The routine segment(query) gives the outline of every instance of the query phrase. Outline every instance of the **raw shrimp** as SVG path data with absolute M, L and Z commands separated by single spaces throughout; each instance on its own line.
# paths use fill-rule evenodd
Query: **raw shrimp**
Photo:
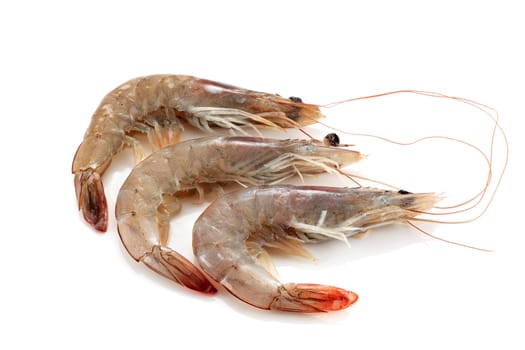
M 153 148 L 157 148 L 169 144 L 176 143 L 183 128 L 182 120 L 204 131 L 211 131 L 211 125 L 243 132 L 241 127 L 246 126 L 256 129 L 256 125 L 263 125 L 276 128 L 298 128 L 310 124 L 323 117 L 317 106 L 303 103 L 298 97 L 284 98 L 277 95 L 253 91 L 189 76 L 177 75 L 153 75 L 133 79 L 121 85 L 106 95 L 95 112 L 83 140 L 75 154 L 71 170 L 75 176 L 75 186 L 78 205 L 86 221 L 99 231 L 103 232 L 107 230 L 107 204 L 101 178 L 114 156 L 126 146 L 134 146 L 136 159 L 142 159 L 142 152 L 138 141 L 132 137 L 134 132 L 146 133 Z
M 207 137 L 183 142 L 160 149 L 138 164 L 132 171 L 124 183 L 117 197 L 116 212 L 119 235 L 127 251 L 136 261 L 141 262 L 158 273 L 189 288 L 207 293 L 215 292 L 214 288 L 198 268 L 182 256 L 167 246 L 169 237 L 169 219 L 181 209 L 181 202 L 177 196 L 185 192 L 195 190 L 202 196 L 205 184 L 238 183 L 252 185 L 275 183 L 298 174 L 316 174 L 324 172 L 337 172 L 339 167 L 358 161 L 363 157 L 359 152 L 346 149 L 326 146 L 321 141 L 311 140 L 278 140 L 248 137 Z
M 223 195 L 216 200 L 203 212 L 194 225 L 193 234 L 193 248 L 197 261 L 207 276 L 223 286 L 237 298 L 258 308 L 296 312 L 313 312 L 341 310 L 353 304 L 359 297 L 354 293 L 337 287 L 314 284 L 281 283 L 266 250 L 272 249 L 299 256 L 310 256 L 302 244 L 330 239 L 342 240 L 375 227 L 408 220 L 421 213 L 431 209 L 441 198 L 433 193 L 412 193 L 405 191 L 392 191 L 370 188 L 348 188 L 274 185 L 248 188 Z

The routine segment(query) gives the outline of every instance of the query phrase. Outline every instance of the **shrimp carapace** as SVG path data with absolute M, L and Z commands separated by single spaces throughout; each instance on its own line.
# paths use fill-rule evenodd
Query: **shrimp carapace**
M 85 220 L 97 230 L 103 232 L 107 231 L 107 205 L 101 178 L 114 157 L 126 146 L 133 146 L 137 160 L 141 159 L 143 152 L 138 141 L 133 137 L 135 132 L 146 133 L 153 149 L 178 142 L 184 121 L 204 131 L 210 132 L 215 127 L 230 129 L 242 133 L 247 133 L 242 127 L 256 129 L 261 126 L 276 128 L 300 128 L 323 118 L 318 106 L 304 103 L 296 98 L 283 98 L 278 95 L 248 90 L 208 80 L 182 75 L 152 75 L 133 79 L 121 85 L 105 96 L 92 117 L 91 122 L 74 157 L 72 171 L 75 175 L 75 186 L 79 208 L 82 212 Z

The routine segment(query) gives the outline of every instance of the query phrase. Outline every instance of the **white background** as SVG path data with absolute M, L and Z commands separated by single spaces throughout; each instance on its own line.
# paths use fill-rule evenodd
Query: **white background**
M 0 5 L 2 138 L 1 194 L 0 313 L 0 348 L 182 348 L 186 347 L 273 348 L 381 347 L 472 348 L 483 345 L 495 348 L 523 348 L 523 260 L 523 171 L 519 170 L 523 149 L 524 86 L 523 21 L 521 8 L 506 2 L 415 1 L 319 2 L 264 1 L 239 3 L 226 1 L 100 2 L 17 1 L 15 5 Z M 431 233 L 468 244 L 497 250 L 491 254 L 441 243 L 403 225 L 377 230 L 362 239 L 353 239 L 351 249 L 337 242 L 311 248 L 319 262 L 280 258 L 276 263 L 285 281 L 326 283 L 354 290 L 361 298 L 353 307 L 339 312 L 306 316 L 260 311 L 236 301 L 223 290 L 211 298 L 190 292 L 153 275 L 128 257 L 118 239 L 113 215 L 106 235 L 97 234 L 84 223 L 76 207 L 70 164 L 96 106 L 108 91 L 132 77 L 158 73 L 189 74 L 257 90 L 303 97 L 306 102 L 323 103 L 399 89 L 421 89 L 470 98 L 497 108 L 510 141 L 509 167 L 489 211 L 477 222 L 461 225 L 424 225 Z M 406 141 L 430 134 L 445 134 L 469 140 L 488 152 L 492 122 L 486 115 L 464 105 L 441 100 L 399 95 L 326 109 L 327 122 L 349 131 L 375 133 Z M 370 158 L 348 171 L 397 184 L 408 190 L 436 191 L 464 198 L 480 189 L 487 173 L 482 158 L 470 149 L 448 142 L 431 142 L 403 148 L 346 135 L 343 141 L 353 143 Z M 191 258 L 191 225 L 204 206 L 187 205 L 172 223 L 176 248 Z M 133 162 L 127 152 L 109 170 L 104 179 L 110 207 Z M 505 152 L 499 135 L 495 147 L 495 177 L 500 169 Z M 350 185 L 327 175 L 316 180 L 323 184 Z M 325 130 L 310 128 L 318 137 Z

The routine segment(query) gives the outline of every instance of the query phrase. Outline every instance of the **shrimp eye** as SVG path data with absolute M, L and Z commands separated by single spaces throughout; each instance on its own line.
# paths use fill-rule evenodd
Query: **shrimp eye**
M 289 96 L 289 100 L 293 102 L 302 103 L 302 99 L 298 97 L 292 97 L 294 96 L 290 97 Z
M 337 134 L 335 133 L 330 133 L 325 136 L 323 141 L 325 145 L 330 146 L 336 147 L 340 145 L 340 140 Z
M 404 190 L 400 189 L 398 192 L 398 193 L 403 195 L 406 194 L 412 194 L 411 192 Z

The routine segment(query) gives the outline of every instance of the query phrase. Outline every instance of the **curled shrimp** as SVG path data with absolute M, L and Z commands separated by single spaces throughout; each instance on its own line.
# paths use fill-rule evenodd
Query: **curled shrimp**
M 133 136 L 134 132 L 146 133 L 153 149 L 169 144 L 176 143 L 183 128 L 182 120 L 204 131 L 210 131 L 212 126 L 242 131 L 241 126 L 247 126 L 256 129 L 256 124 L 276 128 L 296 128 L 313 123 L 323 117 L 317 106 L 302 103 L 301 99 L 294 97 L 288 99 L 272 94 L 248 90 L 216 82 L 183 75 L 152 75 L 133 79 L 119 86 L 106 95 L 95 112 L 82 142 L 75 153 L 71 171 L 75 176 L 75 187 L 78 204 L 85 220 L 97 230 L 103 232 L 107 230 L 108 213 L 106 199 L 101 178 L 114 157 L 126 146 L 132 146 L 138 159 L 142 158 L 142 151 L 138 142 Z
M 193 250 L 197 260 L 206 275 L 221 285 L 237 298 L 253 306 L 263 309 L 306 313 L 313 312 L 341 310 L 353 304 L 359 297 L 353 292 L 327 285 L 286 283 L 281 282 L 272 265 L 266 249 L 272 249 L 299 256 L 309 256 L 302 244 L 332 239 L 344 240 L 353 235 L 365 232 L 371 228 L 407 220 L 432 208 L 441 198 L 433 193 L 412 193 L 405 191 L 393 191 L 371 188 L 348 188 L 275 185 L 248 188 L 223 195 L 217 199 L 200 215 L 193 228 Z
M 327 146 L 320 141 L 312 140 L 278 140 L 248 137 L 204 137 L 165 147 L 153 153 L 136 166 L 125 181 L 117 197 L 116 214 L 119 235 L 127 251 L 136 261 L 141 262 L 156 272 L 189 288 L 207 293 L 216 291 L 201 271 L 188 260 L 168 246 L 170 218 L 180 210 L 182 205 L 178 197 L 182 193 L 194 190 L 202 195 L 206 184 L 236 183 L 255 185 L 275 183 L 296 175 L 336 172 L 338 168 L 357 161 L 363 158 L 359 152 L 346 149 Z

